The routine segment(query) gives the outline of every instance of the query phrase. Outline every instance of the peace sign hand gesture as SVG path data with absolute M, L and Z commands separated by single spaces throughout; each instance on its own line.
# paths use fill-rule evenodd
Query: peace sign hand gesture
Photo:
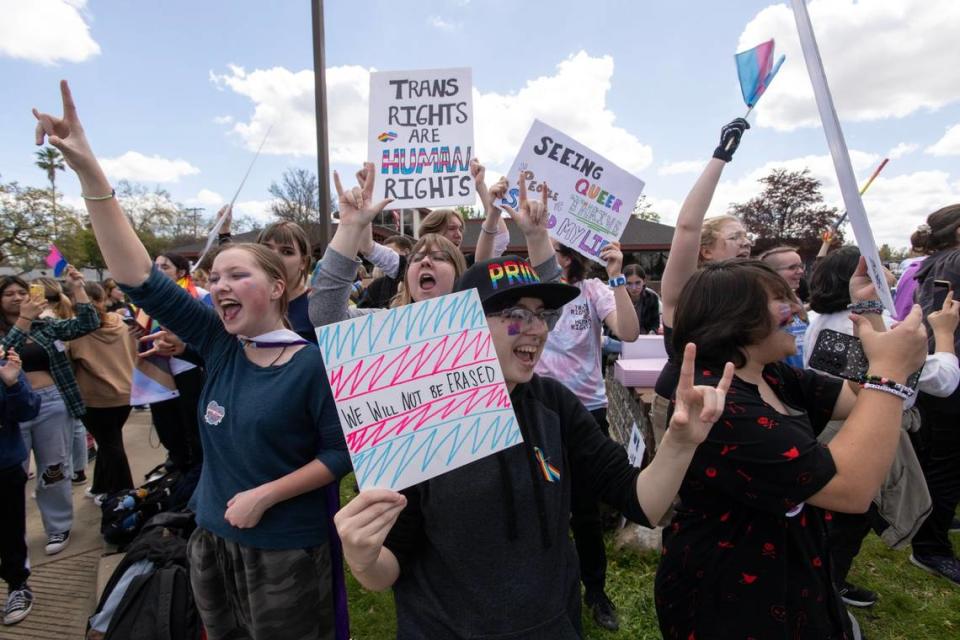
M 372 203 L 375 176 L 373 163 L 364 163 L 362 170 L 357 173 L 358 180 L 363 179 L 362 185 L 346 191 L 341 183 L 338 172 L 334 171 L 334 182 L 339 198 L 340 225 L 362 227 L 371 223 L 377 215 L 387 207 L 395 198 L 387 198 L 376 204 Z
M 78 117 L 72 95 L 66 80 L 61 80 L 60 85 L 63 109 L 63 114 L 60 118 L 38 111 L 35 107 L 32 111 L 38 122 L 35 133 L 35 145 L 43 145 L 45 138 L 62 153 L 68 165 L 79 174 L 97 169 L 98 165 Z
M 508 212 L 526 237 L 539 234 L 547 234 L 546 224 L 549 217 L 547 207 L 549 195 L 549 190 L 546 182 L 541 183 L 541 198 L 539 202 L 529 200 L 523 172 L 522 171 L 518 181 L 519 191 L 519 203 L 516 210 L 506 204 L 502 207 Z
M 705 440 L 713 425 L 724 411 L 726 394 L 730 387 L 734 372 L 734 366 L 731 362 L 726 363 L 721 380 L 715 388 L 707 385 L 694 385 L 694 375 L 696 352 L 696 344 L 688 343 L 684 350 L 681 372 L 676 393 L 675 409 L 670 422 L 669 431 L 675 439 L 684 444 L 696 446 Z

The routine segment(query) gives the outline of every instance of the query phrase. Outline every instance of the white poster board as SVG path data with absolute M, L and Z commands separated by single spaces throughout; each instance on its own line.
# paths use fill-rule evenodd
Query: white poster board
M 473 152 L 472 72 L 469 68 L 453 69 L 371 72 L 370 78 L 368 158 L 377 168 L 373 202 L 389 197 L 395 198 L 388 208 L 448 207 L 475 203 L 475 185 L 468 168 Z
M 885 277 L 885 272 L 862 200 L 843 133 L 836 112 L 813 30 L 804 0 L 791 0 L 799 37 L 823 127 L 834 165 L 846 211 L 860 251 L 865 260 L 869 276 L 875 287 L 881 301 L 889 313 L 895 314 L 892 296 Z
M 636 422 L 633 422 L 630 434 L 630 439 L 627 448 L 627 453 L 629 464 L 639 469 L 642 465 L 645 451 L 645 442 L 641 434 Z
M 520 443 L 522 439 L 477 292 L 473 289 L 375 313 L 316 329 L 317 337 L 360 490 L 377 487 L 400 490 Z
M 535 120 L 506 177 L 514 184 L 522 172 L 527 184 L 528 198 L 539 199 L 545 181 L 549 190 L 548 209 L 551 215 L 548 224 L 550 236 L 587 257 L 602 264 L 599 254 L 604 245 L 620 239 L 644 186 L 644 182 L 582 144 L 539 120 Z M 501 202 L 514 208 L 518 206 L 519 188 L 513 187 Z

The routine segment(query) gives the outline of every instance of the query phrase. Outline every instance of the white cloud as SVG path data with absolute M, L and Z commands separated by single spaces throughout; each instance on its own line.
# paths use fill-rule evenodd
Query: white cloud
M 681 204 L 681 203 L 675 200 L 667 198 L 659 198 L 648 194 L 647 200 L 651 206 L 651 210 L 659 214 L 661 223 L 668 225 L 675 225 Z
M 229 115 L 225 115 L 221 116 L 217 116 L 213 118 L 214 124 L 220 125 L 224 125 L 233 124 L 234 120 L 233 116 Z
M 181 177 L 198 174 L 201 170 L 182 159 L 171 160 L 158 156 L 147 156 L 135 151 L 129 151 L 115 158 L 103 158 L 100 162 L 105 172 L 112 178 L 152 183 L 177 183 Z
M 452 22 L 438 16 L 430 16 L 427 21 L 428 25 L 440 31 L 451 33 L 460 30 L 463 24 L 456 22 Z
M 534 118 L 539 118 L 599 152 L 634 174 L 647 168 L 652 162 L 652 149 L 631 133 L 615 124 L 616 116 L 606 104 L 614 68 L 612 56 L 593 57 L 582 51 L 559 63 L 554 74 L 529 80 L 514 93 L 504 94 L 474 92 L 476 154 L 491 170 L 507 171 Z M 254 103 L 254 111 L 248 122 L 238 121 L 232 129 L 249 149 L 256 150 L 269 126 L 275 126 L 263 151 L 276 154 L 315 155 L 315 126 L 312 71 L 293 72 L 282 67 L 248 72 L 243 68 L 231 66 L 226 74 L 209 74 L 213 82 L 247 97 Z M 370 70 L 353 65 L 327 69 L 328 123 L 331 162 L 356 165 L 366 159 Z
M 908 246 L 910 233 L 931 213 L 942 206 L 960 200 L 960 181 L 952 181 L 945 171 L 918 171 L 910 174 L 892 175 L 886 172 L 878 177 L 862 199 L 877 243 L 899 247 Z M 757 181 L 775 168 L 794 170 L 810 169 L 811 175 L 821 181 L 825 203 L 842 211 L 844 207 L 831 158 L 828 154 L 768 162 L 736 180 L 722 181 L 718 186 L 708 216 L 724 214 L 731 203 L 741 203 L 759 194 L 763 186 Z M 869 177 L 880 159 L 880 155 L 851 150 L 851 159 L 854 170 L 861 183 Z M 844 231 L 849 240 L 854 241 L 850 227 L 846 224 Z
M 960 3 L 955 0 L 872 0 L 868 3 L 849 0 L 810 0 L 808 7 L 837 110 L 842 120 L 867 121 L 906 116 L 920 109 L 936 109 L 960 99 L 960 47 L 955 45 L 960 24 Z M 757 125 L 783 130 L 819 125 L 819 120 L 792 13 L 786 4 L 776 4 L 763 9 L 746 26 L 739 39 L 738 51 L 747 49 L 772 37 L 776 38 L 778 52 L 786 53 L 787 61 L 757 108 Z
M 100 47 L 92 37 L 85 13 L 86 0 L 0 0 L 0 56 L 26 60 L 46 65 L 53 65 L 61 61 L 77 63 L 100 54 Z
M 943 156 L 960 155 L 960 123 L 949 128 L 941 139 L 934 144 L 925 149 L 925 153 L 937 156 Z
M 657 170 L 657 174 L 661 176 L 700 173 L 703 169 L 705 165 L 704 161 L 700 160 L 695 160 L 691 161 L 681 161 L 666 163 L 660 166 Z
M 919 148 L 919 145 L 915 143 L 906 143 L 902 142 L 898 144 L 887 153 L 887 157 L 893 160 L 901 158 L 914 152 Z
M 185 204 L 192 206 L 200 206 L 206 208 L 217 207 L 226 203 L 226 201 L 221 194 L 205 188 L 199 191 L 196 195 L 186 199 Z
M 262 223 L 268 223 L 274 221 L 275 219 L 270 210 L 271 200 L 248 200 L 246 201 L 239 201 L 235 204 L 234 208 L 237 213 L 241 215 L 246 215 Z

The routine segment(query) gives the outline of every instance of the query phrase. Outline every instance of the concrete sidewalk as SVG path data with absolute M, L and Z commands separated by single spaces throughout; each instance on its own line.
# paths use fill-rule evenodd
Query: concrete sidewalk
M 14 626 L 0 626 L 0 639 L 50 639 L 79 640 L 83 638 L 87 619 L 96 605 L 97 569 L 104 551 L 104 544 L 100 532 L 100 510 L 84 493 L 92 480 L 94 462 L 87 466 L 88 484 L 73 487 L 74 509 L 74 522 L 69 544 L 62 552 L 54 556 L 46 556 L 44 549 L 46 538 L 35 500 L 31 497 L 34 490 L 34 481 L 29 481 L 26 488 L 27 524 L 27 538 L 32 573 L 30 583 L 35 595 L 34 609 L 25 620 Z M 166 459 L 166 454 L 151 426 L 150 413 L 133 411 L 124 428 L 124 442 L 135 484 L 143 484 L 145 473 Z M 0 582 L 0 599 L 6 600 L 6 585 Z

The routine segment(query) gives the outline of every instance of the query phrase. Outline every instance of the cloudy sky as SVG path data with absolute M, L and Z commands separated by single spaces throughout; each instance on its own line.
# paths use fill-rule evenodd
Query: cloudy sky
M 788 60 L 751 117 L 753 126 L 719 188 L 711 214 L 757 193 L 757 179 L 774 167 L 808 168 L 824 182 L 827 201 L 842 206 L 788 5 L 757 0 L 654 2 L 622 0 L 516 2 L 505 0 L 327 0 L 326 9 L 330 157 L 333 167 L 349 173 L 365 158 L 369 71 L 469 66 L 473 68 L 477 155 L 496 173 L 507 170 L 533 118 L 540 118 L 609 157 L 647 182 L 645 191 L 667 223 L 673 221 L 683 198 L 715 146 L 719 127 L 743 111 L 732 54 L 773 37 Z M 180 202 L 213 210 L 231 198 L 267 128 L 274 130 L 239 199 L 241 212 L 262 217 L 268 202 L 267 186 L 289 167 L 316 169 L 310 3 L 306 0 L 223 0 L 143 2 L 92 0 L 0 0 L 0 74 L 4 88 L 0 109 L 0 178 L 43 187 L 46 178 L 33 165 L 31 106 L 59 110 L 58 78 L 70 80 L 87 132 L 110 177 L 163 186 Z M 810 0 L 809 9 L 857 175 L 864 180 L 885 155 L 891 162 L 863 200 L 878 240 L 900 246 L 929 212 L 960 199 L 960 2 L 953 0 Z M 60 181 L 67 197 L 78 203 L 79 187 L 72 175 Z

